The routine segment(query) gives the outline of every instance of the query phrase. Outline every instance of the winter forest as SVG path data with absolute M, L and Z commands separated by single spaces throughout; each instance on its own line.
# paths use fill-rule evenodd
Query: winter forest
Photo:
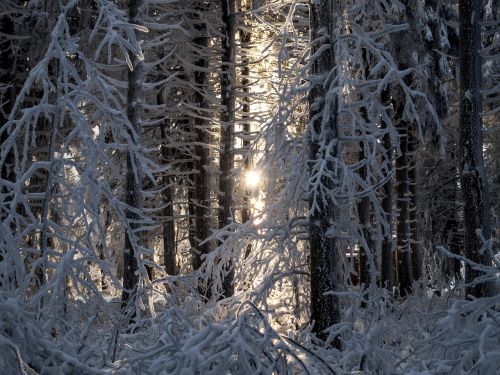
M 100 374 L 177 375 L 456 374 L 499 375 L 500 365 L 500 1 L 489 0 L 0 0 L 0 373 L 5 375 Z

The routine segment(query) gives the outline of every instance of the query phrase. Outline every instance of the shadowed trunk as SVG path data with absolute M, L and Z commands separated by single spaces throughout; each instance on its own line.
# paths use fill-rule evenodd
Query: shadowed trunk
M 389 178 L 383 187 L 383 196 L 381 204 L 384 211 L 388 228 L 384 230 L 381 247 L 381 285 L 390 291 L 391 291 L 394 284 L 394 260 L 392 231 L 393 233 L 393 188 L 394 178 Z M 391 173 L 393 169 L 393 160 L 392 156 L 393 152 L 390 134 L 387 131 L 382 138 L 382 143 L 386 153 L 387 173 Z M 387 128 L 385 122 L 382 127 Z
M 418 137 L 415 134 L 416 130 L 413 125 L 408 132 L 408 167 L 410 211 L 409 213 L 410 247 L 412 266 L 412 276 L 413 280 L 420 280 L 422 273 L 422 255 L 421 242 L 419 237 L 418 202 L 417 179 L 418 173 L 417 169 L 416 156 L 419 145 Z
M 309 230 L 311 289 L 311 320 L 314 324 L 313 331 L 321 340 L 326 340 L 328 336 L 325 330 L 332 325 L 340 321 L 340 314 L 338 297 L 331 295 L 325 295 L 325 293 L 338 290 L 339 286 L 338 267 L 337 240 L 327 233 L 334 218 L 335 207 L 331 198 L 327 196 L 323 199 L 314 197 L 316 191 L 310 191 L 309 206 L 310 211 Z M 332 150 L 332 155 L 320 154 L 319 140 L 330 143 L 337 135 L 337 127 L 335 115 L 328 119 L 328 129 L 322 129 L 322 120 L 326 91 L 324 87 L 324 80 L 326 76 L 334 67 L 334 58 L 332 48 L 327 48 L 317 56 L 311 66 L 310 74 L 311 88 L 309 94 L 309 120 L 312 125 L 309 149 L 311 163 L 326 163 L 329 170 L 334 170 L 331 162 L 326 160 L 336 156 L 337 149 Z M 333 17 L 330 0 L 321 0 L 311 4 L 310 17 L 312 47 L 311 56 L 325 43 L 329 43 L 331 31 L 331 21 Z M 333 180 L 326 176 L 321 176 L 321 182 L 329 192 L 333 189 Z M 312 165 L 311 174 L 317 173 L 316 166 Z M 334 343 L 339 346 L 338 342 Z
M 359 283 L 366 289 L 369 285 L 371 281 L 370 275 L 369 256 L 369 252 L 371 252 L 371 248 L 372 243 L 370 230 L 371 226 L 371 218 L 370 201 L 368 196 L 361 198 L 357 205 L 359 223 L 361 227 L 363 238 L 366 244 L 361 243 L 359 250 Z M 360 168 L 359 173 L 360 179 L 365 180 L 367 176 L 367 169 L 366 164 Z M 363 148 L 364 145 L 362 141 L 360 144 L 361 149 L 359 152 L 359 160 L 362 161 L 365 157 L 365 152 Z
M 397 235 L 397 251 L 396 255 L 397 265 L 397 276 L 399 287 L 399 296 L 405 296 L 411 292 L 412 280 L 412 270 L 410 242 L 409 209 L 409 193 L 408 158 L 408 124 L 404 121 L 399 122 L 398 129 L 400 140 L 400 150 L 401 154 L 396 158 L 396 189 L 397 221 L 396 229 Z
M 162 187 L 163 185 L 162 198 L 164 207 L 163 210 L 163 219 L 164 221 L 162 227 L 163 245 L 164 267 L 165 270 L 168 275 L 176 275 L 176 251 L 175 228 L 174 212 L 173 208 L 174 194 L 174 188 L 171 176 L 169 175 L 170 171 L 165 171 L 162 177 Z M 167 118 L 160 130 L 161 138 L 162 141 L 161 150 L 162 161 L 163 165 L 167 165 L 173 161 L 172 145 L 170 144 L 170 122 Z
M 460 70 L 459 74 L 460 90 L 460 137 L 459 141 L 460 163 L 460 177 L 464 206 L 464 245 L 466 257 L 475 263 L 490 266 L 492 260 L 490 252 L 482 251 L 484 245 L 480 235 L 487 241 L 491 238 L 490 207 L 489 187 L 484 165 L 482 121 L 481 116 L 482 109 L 481 84 L 481 59 L 479 53 L 481 45 L 481 33 L 480 22 L 482 4 L 480 0 L 459 0 L 459 60 Z M 490 296 L 494 294 L 494 287 L 492 282 L 482 282 L 467 287 L 467 294 L 477 298 Z M 484 274 L 480 270 L 474 269 L 466 263 L 465 282 L 470 283 Z
M 202 264 L 202 255 L 207 254 L 212 250 L 210 241 L 204 242 L 211 234 L 211 216 L 210 175 L 209 171 L 210 161 L 209 149 L 210 141 L 210 125 L 208 107 L 209 105 L 207 96 L 208 92 L 208 68 L 209 66 L 208 57 L 203 54 L 208 48 L 210 43 L 210 39 L 205 21 L 200 17 L 209 9 L 204 1 L 200 1 L 197 7 L 195 17 L 196 24 L 195 28 L 197 35 L 194 39 L 194 43 L 198 48 L 198 55 L 195 61 L 196 70 L 194 74 L 195 91 L 193 99 L 194 103 L 197 108 L 194 123 L 196 138 L 195 154 L 196 158 L 194 162 L 195 171 L 194 182 L 193 200 L 195 219 L 194 240 L 196 245 L 193 250 L 193 269 L 198 270 Z
M 251 91 L 250 68 L 250 59 L 248 53 L 252 37 L 251 31 L 245 28 L 239 30 L 239 34 L 241 49 L 241 84 L 244 95 L 242 99 L 242 105 L 241 109 L 242 115 L 242 129 L 244 137 L 242 142 L 243 150 L 243 168 L 245 172 L 248 172 L 252 166 L 251 141 L 247 138 L 251 135 L 250 112 L 250 100 Z M 250 200 L 249 198 L 250 192 L 247 186 L 244 186 L 243 206 L 241 213 L 242 222 L 244 223 L 251 220 L 251 213 Z M 249 257 L 252 249 L 252 244 L 251 242 L 247 244 L 244 255 L 245 259 Z M 244 9 L 245 12 L 251 9 Z
M 127 220 L 129 224 L 129 228 L 125 231 L 125 241 L 123 261 L 123 285 L 122 300 L 124 307 L 136 291 L 139 282 L 138 265 L 136 251 L 138 245 L 141 237 L 138 232 L 139 224 L 138 225 L 139 216 L 136 211 L 127 210 Z M 136 54 L 130 53 L 129 56 L 133 69 L 128 71 L 127 115 L 133 129 L 134 134 L 130 131 L 131 139 L 135 146 L 139 146 L 141 131 L 142 105 L 143 88 L 142 83 L 144 71 L 144 66 L 143 62 Z M 138 165 L 135 155 L 129 151 L 127 155 L 125 182 L 125 201 L 127 205 L 134 209 L 140 209 L 142 204 L 141 190 L 142 188 L 142 179 L 140 171 L 133 168 Z M 143 4 L 142 0 L 129 0 L 128 5 L 128 9 L 129 21 L 134 24 L 140 25 L 141 21 L 139 15 L 140 9 Z
M 218 216 L 219 226 L 219 230 L 230 224 L 234 221 L 234 201 L 233 197 L 234 185 L 232 173 L 234 168 L 234 141 L 235 119 L 235 18 L 235 0 L 221 0 L 222 14 L 222 72 L 220 80 L 221 82 L 221 139 L 219 193 L 219 212 Z M 223 279 L 223 292 L 225 297 L 231 296 L 234 292 L 233 280 L 234 276 L 234 272 L 232 268 L 232 260 L 226 266 L 225 270 L 227 273 Z
M 0 40 L 0 84 L 5 87 L 0 93 L 0 127 L 7 123 L 12 107 L 15 98 L 15 93 L 13 87 L 13 68 L 14 58 L 11 43 L 6 36 L 2 36 Z M 10 151 L 6 156 L 4 161 L 0 169 L 0 178 L 11 182 L 15 181 L 14 164 L 14 155 Z M 0 19 L 0 33 L 4 35 L 13 35 L 14 33 L 14 26 L 12 21 L 9 17 L 5 16 Z M 6 129 L 0 135 L 0 147 L 7 141 L 9 134 Z M 2 197 L 7 200 L 11 200 L 8 195 L 4 197 L 8 192 L 7 188 L 2 183 Z M 5 203 L 1 201 L 0 214 L 0 220 L 3 220 L 6 215 L 3 208 Z

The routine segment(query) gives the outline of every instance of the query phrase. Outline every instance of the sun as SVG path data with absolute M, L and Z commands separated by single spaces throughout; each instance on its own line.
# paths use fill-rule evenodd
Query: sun
M 250 170 L 245 173 L 245 185 L 249 188 L 254 189 L 258 187 L 260 183 L 261 177 L 259 172 L 255 170 Z

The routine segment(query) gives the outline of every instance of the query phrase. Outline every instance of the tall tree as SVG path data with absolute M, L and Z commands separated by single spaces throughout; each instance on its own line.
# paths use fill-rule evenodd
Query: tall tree
M 139 279 L 138 269 L 137 252 L 140 242 L 141 237 L 138 233 L 140 216 L 137 212 L 142 206 L 142 198 L 141 194 L 142 186 L 142 173 L 138 167 L 140 164 L 135 157 L 135 152 L 129 151 L 127 157 L 125 183 L 125 202 L 129 207 L 127 214 L 129 226 L 125 234 L 125 242 L 123 260 L 123 283 L 122 302 L 127 303 L 137 288 Z M 130 122 L 130 128 L 129 133 L 132 144 L 128 147 L 135 148 L 139 148 L 142 129 L 143 95 L 144 64 L 143 57 L 135 53 L 129 52 L 128 56 L 130 63 L 128 74 L 127 111 L 127 116 Z M 130 24 L 142 25 L 141 15 L 143 0 L 129 0 L 128 5 L 128 16 Z M 138 30 L 134 32 L 138 35 L 142 32 Z
M 490 196 L 488 182 L 485 170 L 483 153 L 482 104 L 481 83 L 482 79 L 480 50 L 481 46 L 481 11 L 482 5 L 480 0 L 459 0 L 459 60 L 460 68 L 459 72 L 460 92 L 460 136 L 459 141 L 461 190 L 464 202 L 464 240 L 465 256 L 479 265 L 491 265 L 491 254 L 483 248 L 487 246 L 483 241 L 488 241 L 491 237 L 490 208 Z M 494 285 L 490 282 L 474 282 L 475 279 L 481 276 L 482 272 L 470 264 L 466 264 L 465 281 L 470 284 L 467 289 L 467 294 L 477 298 L 489 296 L 494 293 Z
M 359 201 L 357 205 L 358 214 L 358 218 L 361 229 L 360 235 L 362 242 L 359 247 L 359 268 L 358 272 L 359 276 L 359 281 L 366 289 L 370 283 L 370 271 L 376 271 L 374 270 L 370 270 L 369 257 L 372 257 L 371 253 L 373 246 L 373 242 L 371 238 L 371 224 L 372 216 L 370 200 L 368 196 L 364 196 Z M 367 167 L 364 163 L 360 168 L 359 175 L 361 179 L 366 180 L 367 176 Z M 360 142 L 359 160 L 361 161 L 365 159 L 365 154 L 364 143 Z
M 13 64 L 14 60 L 13 42 L 9 37 L 14 35 L 14 23 L 10 17 L 5 15 L 0 20 L 0 99 L 0 129 L 7 121 L 12 108 L 13 101 L 15 100 L 13 76 L 14 68 Z M 15 179 L 13 161 L 13 155 L 10 151 L 5 159 L 5 162 L 1 165 L 0 178 L 13 182 Z M 0 135 L 0 147 L 8 139 L 8 133 L 3 130 Z M 3 206 L 3 202 L 0 202 L 0 220 L 4 217 Z M 2 199 L 7 192 L 2 183 Z
M 397 235 L 397 250 L 396 254 L 397 270 L 397 275 L 400 295 L 404 296 L 411 291 L 412 281 L 412 272 L 410 240 L 410 229 L 409 225 L 410 213 L 409 206 L 410 184 L 408 170 L 408 140 L 409 124 L 405 121 L 401 120 L 403 111 L 402 106 L 397 110 L 399 122 L 398 127 L 399 137 L 400 154 L 396 159 L 396 167 L 397 221 L 396 229 Z
M 242 144 L 244 153 L 243 158 L 244 170 L 247 171 L 251 168 L 252 162 L 251 150 L 250 149 L 251 143 L 249 139 L 251 131 L 250 116 L 250 98 L 251 94 L 250 90 L 251 86 L 250 73 L 250 66 L 251 64 L 249 56 L 250 50 L 250 45 L 252 37 L 252 33 L 249 25 L 244 25 L 239 31 L 240 50 L 241 62 L 241 83 L 243 94 L 241 107 L 242 119 L 242 129 L 244 138 Z M 245 191 L 244 200 L 242 211 L 242 222 L 245 223 L 250 219 L 250 208 L 248 195 L 248 191 Z M 242 11 L 248 11 L 247 7 L 242 7 Z
M 333 15 L 332 2 L 328 0 L 321 0 L 311 3 L 310 12 L 310 22 L 312 47 L 311 52 L 312 60 L 310 72 L 309 115 L 311 177 L 309 181 L 317 181 L 309 186 L 309 208 L 310 212 L 309 223 L 310 266 L 311 288 L 311 319 L 314 324 L 314 331 L 320 339 L 326 340 L 327 336 L 325 330 L 332 325 L 340 321 L 340 314 L 338 296 L 324 294 L 338 290 L 337 277 L 339 263 L 336 252 L 337 242 L 329 231 L 335 216 L 335 207 L 331 195 L 335 183 L 334 168 L 332 159 L 336 154 L 335 138 L 339 135 L 335 115 L 336 108 L 328 108 L 326 104 L 327 85 L 325 81 L 334 66 L 333 48 L 327 47 L 332 41 L 332 19 Z
M 381 203 L 381 206 L 384 212 L 387 225 L 384 229 L 383 235 L 381 239 L 381 285 L 391 291 L 394 284 L 394 265 L 393 242 L 393 190 L 394 178 L 389 178 L 383 186 L 382 192 L 383 196 Z M 385 150 L 386 166 L 388 173 L 390 176 L 393 169 L 393 151 L 390 133 L 386 132 L 382 138 L 382 143 Z M 384 103 L 388 100 L 386 91 L 382 99 Z M 383 121 L 382 127 L 387 130 L 387 124 Z
M 242 142 L 243 168 L 244 172 L 249 172 L 252 166 L 251 133 L 251 96 L 252 98 L 251 88 L 252 84 L 251 79 L 251 61 L 250 57 L 251 51 L 252 32 L 250 20 L 247 15 L 247 20 L 238 31 L 240 46 L 239 52 L 241 71 L 240 73 L 242 94 L 241 103 L 241 110 L 242 132 L 243 138 Z M 243 206 L 241 212 L 241 218 L 243 224 L 251 219 L 250 191 L 248 186 L 244 186 L 243 197 Z M 250 11 L 251 5 L 249 1 L 241 0 L 241 13 L 245 15 Z M 244 257 L 245 259 L 249 257 L 252 249 L 252 242 L 249 242 L 245 250 Z
M 427 246 L 445 246 L 453 253 L 457 255 L 461 253 L 460 249 L 463 243 L 460 233 L 462 210 L 458 183 L 458 160 L 457 156 L 458 144 L 458 131 L 447 132 L 445 138 L 442 129 L 442 125 L 456 107 L 450 104 L 450 85 L 457 83 L 453 78 L 454 71 L 450 56 L 458 56 L 458 30 L 451 25 L 458 22 L 458 14 L 455 10 L 452 2 L 446 3 L 436 0 L 426 0 L 426 18 L 428 31 L 424 36 L 424 44 L 427 66 L 427 95 L 432 102 L 436 115 L 436 120 L 429 119 L 426 125 L 429 142 L 425 145 L 426 150 L 435 149 L 427 154 L 432 158 L 424 157 L 419 164 L 422 169 L 421 175 L 425 175 L 425 184 L 431 185 L 434 177 L 438 182 L 437 186 L 430 189 L 417 188 L 422 206 L 429 212 L 426 216 L 429 220 L 431 234 L 424 236 Z M 452 278 L 459 279 L 460 275 L 460 259 L 441 256 L 442 262 L 440 266 L 448 280 Z M 417 216 L 418 222 L 416 226 L 422 226 L 422 218 Z M 445 148 L 447 157 L 444 157 L 441 147 Z M 438 252 L 434 247 L 433 252 Z M 446 143 L 442 142 L 446 137 Z
M 416 134 L 415 125 L 408 131 L 408 163 L 409 193 L 409 226 L 410 250 L 412 266 L 412 276 L 413 280 L 419 280 L 422 275 L 422 256 L 421 243 L 419 237 L 419 214 L 417 181 L 418 177 L 417 162 L 417 154 L 420 142 Z
M 235 71 L 236 28 L 235 21 L 235 0 L 221 0 L 222 14 L 222 36 L 221 40 L 222 50 L 221 96 L 221 104 L 220 127 L 221 137 L 219 192 L 219 230 L 230 224 L 234 219 L 234 200 L 233 195 L 234 185 L 233 181 L 234 155 L 235 108 L 235 86 L 236 82 Z M 234 293 L 233 282 L 233 274 L 231 262 L 227 266 L 227 273 L 223 281 L 224 296 L 228 297 Z
M 164 267 L 168 275 L 176 275 L 176 244 L 175 233 L 174 202 L 174 193 L 175 191 L 173 179 L 170 175 L 170 171 L 165 171 L 162 177 L 163 192 L 162 195 L 164 208 L 163 211 L 164 216 L 163 218 L 164 222 L 162 230 L 163 232 L 163 245 Z M 172 147 L 168 144 L 171 133 L 171 121 L 167 118 L 160 130 L 162 139 L 161 152 L 164 165 L 167 165 L 173 161 L 173 152 Z
M 207 254 L 212 250 L 211 241 L 205 241 L 211 234 L 211 196 L 210 163 L 209 147 L 210 141 L 209 98 L 209 82 L 208 78 L 209 62 L 207 52 L 210 42 L 210 38 L 205 17 L 210 5 L 204 1 L 197 1 L 194 11 L 195 31 L 194 45 L 198 48 L 195 63 L 194 79 L 195 89 L 193 101 L 197 109 L 193 121 L 196 135 L 195 158 L 194 167 L 196 173 L 194 185 L 193 200 L 195 219 L 194 240 L 196 244 L 193 255 L 193 267 L 196 271 L 202 266 L 202 254 Z
M 405 91 L 400 87 L 396 87 L 396 91 L 393 95 L 394 119 L 399 136 L 399 151 L 396 161 L 396 202 L 398 215 L 396 228 L 397 236 L 397 275 L 401 297 L 411 291 L 413 276 L 413 265 L 419 266 L 418 254 L 412 254 L 412 250 L 417 252 L 418 248 L 417 230 L 413 228 L 411 223 L 412 215 L 412 207 L 417 208 L 416 194 L 412 196 L 412 186 L 416 186 L 417 175 L 413 160 L 413 155 L 417 149 L 418 119 L 420 115 L 411 113 L 410 107 L 421 109 L 416 99 L 409 107 L 407 95 L 401 95 Z M 421 44 L 419 19 L 420 13 L 420 5 L 415 2 L 405 0 L 401 2 L 405 7 L 403 15 L 403 20 L 409 24 L 407 29 L 394 34 L 393 40 L 394 48 L 394 55 L 398 68 L 402 71 L 412 69 L 412 73 L 404 78 L 405 85 L 409 88 L 422 90 L 419 82 L 423 80 L 419 75 L 418 64 L 423 55 Z M 420 274 L 416 269 L 416 275 Z

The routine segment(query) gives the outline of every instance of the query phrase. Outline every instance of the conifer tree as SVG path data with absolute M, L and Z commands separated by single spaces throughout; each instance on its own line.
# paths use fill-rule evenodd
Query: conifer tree
M 491 253 L 486 242 L 491 238 L 490 197 L 488 181 L 484 165 L 482 121 L 481 117 L 482 107 L 481 83 L 482 79 L 480 51 L 481 43 L 481 0 L 459 0 L 459 25 L 460 31 L 459 50 L 460 114 L 460 139 L 459 143 L 460 161 L 460 175 L 461 187 L 464 204 L 464 244 L 465 254 L 475 265 L 466 263 L 465 281 L 470 284 L 467 289 L 467 294 L 477 298 L 491 296 L 494 292 L 494 288 L 491 282 L 474 281 L 483 274 L 477 267 L 481 265 L 489 266 L 491 262 Z

